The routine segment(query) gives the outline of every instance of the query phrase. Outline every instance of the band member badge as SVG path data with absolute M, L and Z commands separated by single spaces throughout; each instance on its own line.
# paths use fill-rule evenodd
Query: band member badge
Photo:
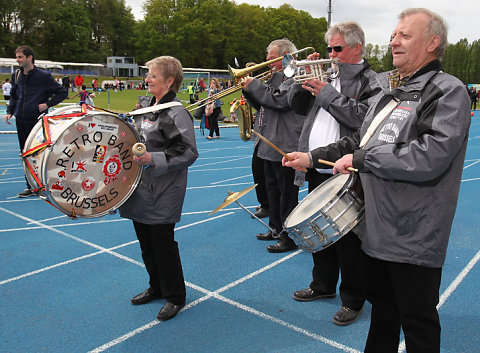
M 122 167 L 121 166 L 121 162 L 118 155 L 114 155 L 105 162 L 103 170 L 105 177 L 104 181 L 105 185 L 107 185 L 111 182 L 117 179 L 118 175 L 121 171 Z
M 94 155 L 92 160 L 94 161 L 92 162 L 103 163 L 107 149 L 107 146 L 101 145 L 97 145 L 95 149 Z

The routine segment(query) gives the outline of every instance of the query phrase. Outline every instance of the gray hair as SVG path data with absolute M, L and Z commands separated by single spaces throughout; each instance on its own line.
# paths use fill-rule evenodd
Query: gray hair
M 286 38 L 282 38 L 284 39 L 278 39 L 271 42 L 268 46 L 266 50 L 267 52 L 274 48 L 274 47 L 278 47 L 278 53 L 281 57 L 285 52 L 292 53 L 296 51 L 297 51 L 297 49 L 293 43 L 289 40 Z
M 343 23 L 338 23 L 329 28 L 324 37 L 327 44 L 330 42 L 330 38 L 335 34 L 343 35 L 345 41 L 348 46 L 353 47 L 358 44 L 362 45 L 361 55 L 365 54 L 364 53 L 365 41 L 365 37 L 364 32 L 360 25 L 356 22 L 341 22 Z
M 148 69 L 153 68 L 158 70 L 164 79 L 166 79 L 169 77 L 173 77 L 174 81 L 170 89 L 170 90 L 174 92 L 178 92 L 180 88 L 183 81 L 183 69 L 181 64 L 179 60 L 171 56 L 160 56 L 148 61 L 145 65 Z
M 425 38 L 436 36 L 439 36 L 440 42 L 434 53 L 438 58 L 442 58 L 445 52 L 448 42 L 447 37 L 448 33 L 448 29 L 446 24 L 442 17 L 430 10 L 425 8 L 407 8 L 400 13 L 398 17 L 401 20 L 408 16 L 413 15 L 418 13 L 427 15 L 428 21 L 425 34 Z

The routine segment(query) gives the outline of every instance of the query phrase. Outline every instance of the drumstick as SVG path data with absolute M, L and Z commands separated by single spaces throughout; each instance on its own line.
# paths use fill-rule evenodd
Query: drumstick
M 318 162 L 324 164 L 334 167 L 333 166 L 336 164 L 334 163 L 326 160 L 320 159 L 318 159 Z M 350 167 L 346 168 L 346 169 L 352 172 L 358 172 L 358 170 L 354 168 Z
M 278 152 L 288 160 L 290 161 L 294 160 L 291 157 L 286 154 L 279 148 L 271 142 L 266 138 L 252 129 L 251 131 L 263 141 L 266 143 Z M 306 168 L 302 167 L 301 170 L 305 172 L 307 172 Z
M 132 152 L 135 156 L 139 157 L 143 156 L 146 152 L 146 146 L 142 143 L 138 142 L 134 144 L 132 148 Z

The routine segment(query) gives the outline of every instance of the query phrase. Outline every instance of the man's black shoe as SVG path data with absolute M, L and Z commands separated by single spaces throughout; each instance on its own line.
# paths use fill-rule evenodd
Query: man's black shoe
M 28 188 L 23 191 L 17 194 L 17 197 L 22 198 L 30 197 L 33 196 L 38 195 L 30 189 L 28 189 Z
M 269 216 L 269 210 L 264 208 L 259 208 L 254 214 L 256 217 L 261 218 L 265 218 Z M 251 216 L 251 218 L 256 218 L 253 216 Z
M 279 241 L 276 244 L 267 246 L 267 250 L 270 252 L 275 253 L 280 253 L 289 251 L 297 249 L 297 245 L 287 236 L 283 237 L 281 237 Z
M 185 305 L 175 305 L 167 301 L 160 311 L 157 316 L 158 321 L 165 321 L 170 319 L 174 317 L 184 306 Z
M 143 292 L 131 298 L 131 303 L 134 305 L 138 305 L 145 304 L 155 299 L 160 298 L 161 298 L 161 296 L 154 292 L 154 290 L 150 287 Z
M 278 236 L 277 236 L 269 230 L 267 233 L 260 233 L 256 235 L 256 236 L 258 240 L 262 240 L 266 241 L 269 240 L 273 240 L 278 239 Z
M 350 308 L 343 306 L 341 306 L 340 310 L 334 315 L 333 320 L 334 323 L 341 326 L 345 326 L 350 324 L 356 321 L 362 311 L 363 307 L 359 310 L 354 310 Z
M 334 298 L 336 297 L 336 293 L 327 294 L 323 293 L 317 292 L 308 287 L 308 288 L 300 290 L 294 292 L 293 298 L 298 301 L 311 301 L 324 298 Z

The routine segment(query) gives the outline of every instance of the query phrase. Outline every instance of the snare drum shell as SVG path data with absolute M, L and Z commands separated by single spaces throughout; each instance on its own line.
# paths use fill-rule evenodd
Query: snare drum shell
M 351 230 L 363 219 L 364 211 L 363 201 L 360 196 L 355 191 L 359 182 L 357 175 L 353 174 L 337 174 L 320 185 L 305 197 L 286 219 L 285 224 L 285 228 L 299 247 L 309 252 L 316 252 L 324 249 L 334 243 Z

